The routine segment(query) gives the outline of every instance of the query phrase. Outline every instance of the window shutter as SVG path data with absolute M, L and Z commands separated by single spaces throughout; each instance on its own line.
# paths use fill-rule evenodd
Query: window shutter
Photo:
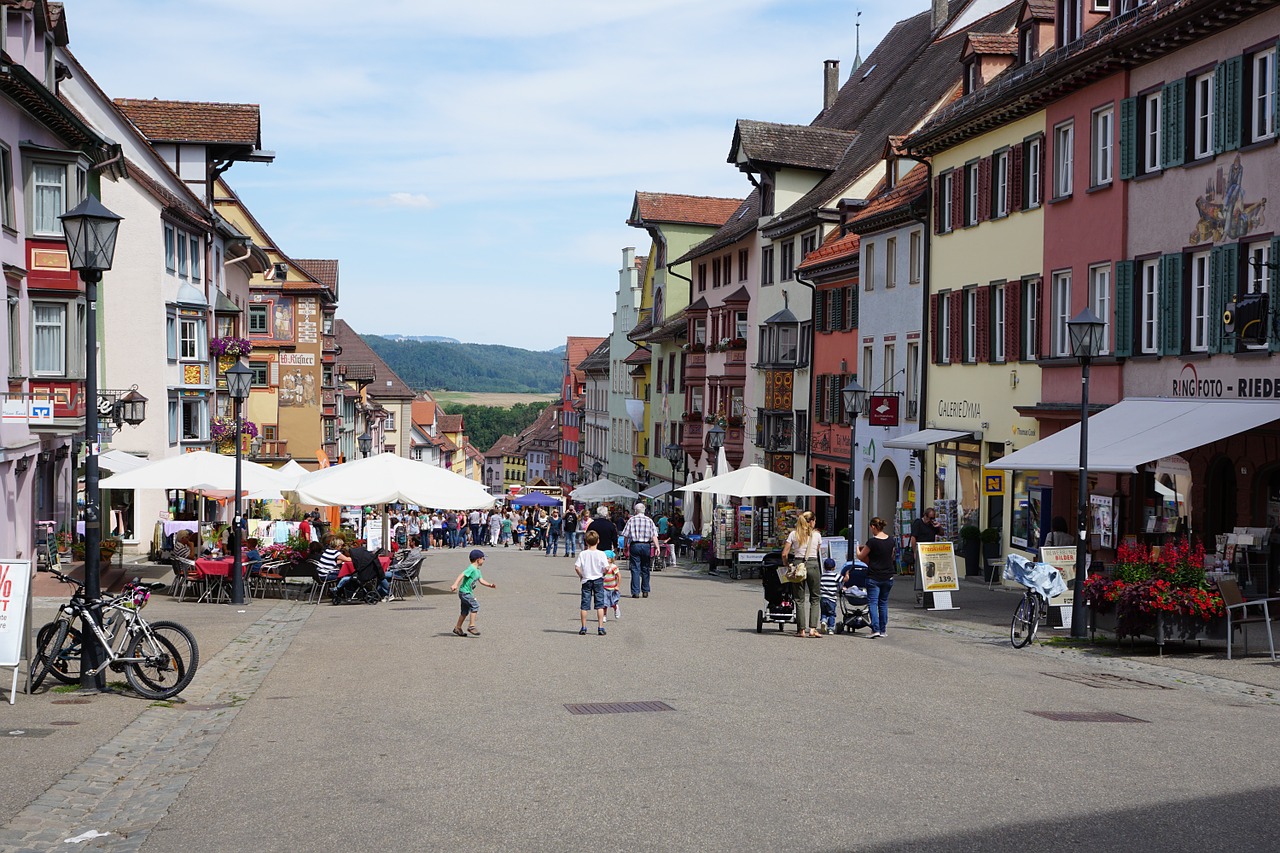
M 859 289 L 855 287 L 847 288 L 849 298 L 848 313 L 848 328 L 856 330 L 859 326 Z
M 933 214 L 934 234 L 940 234 L 944 232 L 944 224 L 941 219 L 943 191 L 943 176 L 939 175 L 934 178 L 933 200 Z
M 1237 149 L 1240 145 L 1241 129 L 1241 115 L 1243 56 L 1235 56 L 1221 63 L 1214 70 L 1214 113 L 1213 117 L 1214 153 Z
M 978 165 L 978 209 L 977 213 L 979 223 L 991 219 L 992 203 L 992 158 L 988 156 L 981 159 Z
M 1045 161 L 1047 144 L 1046 146 L 1044 136 L 1040 136 L 1037 154 L 1037 177 L 1036 196 L 1040 204 L 1044 203 L 1045 195 L 1044 191 L 1045 183 Z
M 952 173 L 951 188 L 951 230 L 959 230 L 964 224 L 964 200 L 965 180 L 962 172 L 958 171 Z
M 755 444 L 758 446 L 763 446 L 763 436 L 765 417 L 763 408 L 757 408 L 755 428 Z
M 1022 283 L 1018 281 L 1011 281 L 1006 284 L 1005 291 L 1005 335 L 1006 361 L 1010 363 L 1021 361 L 1021 293 Z
M 1034 360 L 1040 357 L 1042 336 L 1041 331 L 1044 326 L 1044 301 L 1043 296 L 1046 283 L 1042 277 L 1038 277 L 1030 283 L 1029 287 L 1035 310 L 1035 321 L 1030 330 L 1031 339 L 1028 343 L 1028 353 Z
M 1227 335 L 1223 327 L 1222 319 L 1227 303 L 1236 297 L 1239 256 L 1239 244 L 1232 243 L 1223 245 L 1212 250 L 1210 264 L 1210 282 L 1208 326 L 1209 330 L 1209 347 L 1211 352 L 1223 353 L 1232 351 L 1234 339 Z
M 1124 98 L 1120 103 L 1119 138 L 1119 176 L 1123 181 L 1133 178 L 1136 173 L 1137 137 L 1137 98 Z
M 837 423 L 841 421 L 841 416 L 842 398 L 841 394 L 843 386 L 847 384 L 843 374 L 834 374 L 830 376 L 830 392 L 828 396 L 829 418 L 831 422 Z
M 813 410 L 815 414 L 815 420 L 818 422 L 825 422 L 825 401 L 827 388 L 825 375 L 820 375 L 815 378 L 815 382 L 813 402 Z
M 939 331 L 939 294 L 930 294 L 929 335 L 930 352 L 932 364 L 940 364 L 941 345 Z
M 826 331 L 825 319 L 826 317 L 826 302 L 828 298 L 828 293 L 820 290 L 815 301 L 814 314 L 814 326 L 816 332 Z
M 1280 293 L 1280 274 L 1274 266 L 1268 272 L 1268 319 L 1269 325 L 1267 338 L 1270 352 L 1280 352 L 1280 313 L 1277 309 L 1277 298 Z M 1280 260 L 1280 236 L 1275 236 L 1270 241 L 1269 259 L 1273 264 Z
M 1181 355 L 1184 336 L 1182 326 L 1183 278 L 1183 257 L 1180 253 L 1161 256 L 1161 319 L 1162 355 Z
M 269 385 L 272 387 L 278 387 L 279 383 L 279 361 L 273 361 L 269 363 Z
M 839 330 L 843 329 L 843 308 L 844 298 L 843 289 L 838 288 L 831 292 L 831 301 L 829 321 L 832 330 Z
M 948 303 L 950 315 L 949 334 L 949 363 L 962 363 L 963 357 L 963 292 L 955 289 L 951 293 Z
M 1010 151 L 1009 163 L 1008 194 L 1008 210 L 1013 211 L 1021 210 L 1023 205 L 1023 173 L 1024 143 L 1012 147 Z
M 1172 81 L 1165 85 L 1162 91 L 1161 166 L 1167 168 L 1180 165 L 1185 162 L 1186 145 L 1186 130 L 1185 99 L 1186 81 L 1184 77 Z
M 1134 265 L 1132 261 L 1117 261 L 1115 273 L 1115 286 L 1114 354 L 1118 357 L 1127 357 L 1132 354 L 1134 325 L 1133 314 L 1133 279 Z
M 991 352 L 990 341 L 991 337 L 990 322 L 990 307 L 991 289 L 988 285 L 976 288 L 975 309 L 976 318 L 975 339 L 975 361 L 988 364 L 991 360 Z

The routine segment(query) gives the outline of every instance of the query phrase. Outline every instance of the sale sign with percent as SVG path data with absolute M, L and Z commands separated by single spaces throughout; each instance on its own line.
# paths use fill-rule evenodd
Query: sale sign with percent
M 10 694 L 10 704 L 13 704 L 16 691 L 18 667 L 21 660 L 31 567 L 30 561 L 0 561 L 0 667 L 13 667 L 14 671 Z

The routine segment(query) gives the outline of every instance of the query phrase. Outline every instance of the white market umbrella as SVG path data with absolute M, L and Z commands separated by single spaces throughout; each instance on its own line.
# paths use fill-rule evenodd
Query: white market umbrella
M 289 484 L 284 490 L 289 491 L 293 490 L 302 477 L 312 473 L 300 464 L 295 459 L 291 459 L 275 471 L 284 478 Z
M 607 478 L 603 478 L 576 488 L 569 494 L 572 500 L 585 502 L 621 499 L 633 499 L 639 497 L 636 492 Z
M 491 506 L 496 500 L 481 484 L 443 468 L 388 453 L 382 453 L 309 473 L 300 479 L 295 489 L 300 503 L 319 506 L 362 506 L 402 502 L 423 506 L 453 509 L 475 509 Z
M 827 496 L 826 492 L 770 471 L 758 465 L 750 465 L 739 470 L 709 478 L 678 489 L 690 493 L 706 493 L 731 495 L 740 497 Z
M 115 473 L 125 473 L 151 464 L 151 460 L 120 450 L 111 450 L 99 455 L 99 466 Z
M 155 461 L 131 471 L 113 475 L 100 481 L 100 487 L 105 489 L 158 490 L 181 490 L 228 495 L 235 493 L 235 457 L 203 451 L 195 451 Z M 244 492 L 274 492 L 287 487 L 287 483 L 271 468 L 242 459 L 242 472 L 241 487 Z

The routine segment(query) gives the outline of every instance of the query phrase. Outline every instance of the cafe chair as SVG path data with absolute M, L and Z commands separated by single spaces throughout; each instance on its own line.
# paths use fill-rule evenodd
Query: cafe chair
M 187 592 L 200 586 L 202 582 L 194 560 L 175 556 L 170 558 L 174 577 L 173 584 L 171 590 L 171 595 L 181 601 L 185 601 L 185 596 Z
M 391 594 L 399 598 L 407 598 L 406 589 L 412 592 L 417 598 L 421 598 L 420 581 L 420 573 L 423 561 L 421 558 L 405 565 L 391 567 Z
M 273 588 L 283 599 L 285 576 L 282 572 L 286 565 L 286 561 L 282 560 L 264 562 L 257 573 L 251 576 L 255 581 L 256 590 L 259 594 L 259 598 L 265 598 L 268 590 Z
M 1224 578 L 1217 581 L 1218 587 L 1226 608 L 1227 622 L 1227 654 L 1229 661 L 1232 657 L 1232 644 L 1234 630 L 1241 629 L 1245 650 L 1245 656 L 1248 657 L 1247 628 L 1249 624 L 1261 623 L 1265 624 L 1271 660 L 1277 660 L 1269 610 L 1270 603 L 1280 602 L 1280 597 L 1246 600 L 1242 596 L 1237 581 L 1233 578 Z M 1248 608 L 1261 608 L 1261 613 L 1255 612 L 1251 615 Z

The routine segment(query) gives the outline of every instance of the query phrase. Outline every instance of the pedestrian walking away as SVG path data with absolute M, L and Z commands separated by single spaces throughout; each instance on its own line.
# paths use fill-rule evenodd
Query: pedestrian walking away
M 821 534 L 814 529 L 814 517 L 812 512 L 806 511 L 800 514 L 793 529 L 788 535 L 781 553 L 782 562 L 786 566 L 790 560 L 803 560 L 806 568 L 805 579 L 792 585 L 794 603 L 799 637 L 821 637 L 818 627 L 821 619 L 821 578 L 819 568 L 819 558 L 821 543 Z
M 606 598 L 604 588 L 604 578 L 609 562 L 604 553 L 598 550 L 599 536 L 593 532 L 588 532 L 585 542 L 586 548 L 578 556 L 575 562 L 575 571 L 581 581 L 580 628 L 579 635 L 587 634 L 587 614 L 593 608 L 597 614 L 599 635 L 606 635 L 605 620 Z
M 867 584 L 871 626 L 870 638 L 880 638 L 886 636 L 888 612 L 887 602 L 896 574 L 896 567 L 894 563 L 894 542 L 885 532 L 886 522 L 881 517 L 873 517 L 870 522 L 870 535 L 867 542 L 859 547 L 857 557 L 868 565 L 868 579 Z
M 597 508 L 597 516 L 587 527 L 587 532 L 594 531 L 598 534 L 600 550 L 618 550 L 617 545 L 618 532 L 615 523 L 610 520 L 608 508 L 602 505 Z
M 476 623 L 476 616 L 480 606 L 474 595 L 474 586 L 478 584 L 496 590 L 497 584 L 486 580 L 482 577 L 481 570 L 485 560 L 485 553 L 479 549 L 473 549 L 469 554 L 470 565 L 460 574 L 451 587 L 451 591 L 455 591 L 459 594 L 461 612 L 453 630 L 454 635 L 466 637 L 467 633 L 477 637 L 481 634 Z M 462 626 L 469 616 L 469 626 L 464 634 Z
M 633 598 L 649 597 L 653 555 L 656 551 L 658 544 L 657 526 L 645 513 L 645 504 L 642 502 L 635 505 L 635 512 L 627 522 L 622 532 L 622 536 L 630 545 L 631 594 Z

